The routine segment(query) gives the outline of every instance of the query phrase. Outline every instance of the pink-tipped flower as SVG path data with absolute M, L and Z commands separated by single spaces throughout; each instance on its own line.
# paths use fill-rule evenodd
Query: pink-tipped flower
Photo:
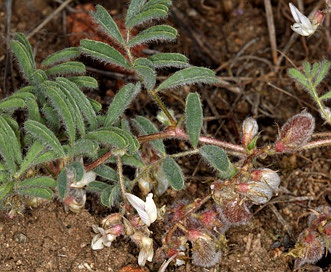
M 305 36 L 309 36 L 313 34 L 317 29 L 324 19 L 325 13 L 321 11 L 317 11 L 314 16 L 311 20 L 300 12 L 292 3 L 289 3 L 290 9 L 295 22 L 291 27 L 292 30 L 300 35 Z
M 294 152 L 298 149 L 306 144 L 310 140 L 314 130 L 315 126 L 315 120 L 313 116 L 309 113 L 304 111 L 289 119 L 282 127 L 280 133 L 276 142 L 275 143 L 275 151 L 283 153 L 289 153 Z
M 258 131 L 258 125 L 255 119 L 251 117 L 245 119 L 242 125 L 242 129 L 243 133 L 242 138 L 242 144 L 246 147 L 248 147 L 253 140 L 256 135 L 257 135 Z

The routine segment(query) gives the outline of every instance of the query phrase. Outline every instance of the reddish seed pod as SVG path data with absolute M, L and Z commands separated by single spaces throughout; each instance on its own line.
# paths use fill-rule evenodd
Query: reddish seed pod
M 304 111 L 289 119 L 282 127 L 278 138 L 275 144 L 275 151 L 285 153 L 290 153 L 295 151 L 304 145 L 310 140 L 314 130 L 315 126 L 315 121 L 313 117 L 310 113 Z

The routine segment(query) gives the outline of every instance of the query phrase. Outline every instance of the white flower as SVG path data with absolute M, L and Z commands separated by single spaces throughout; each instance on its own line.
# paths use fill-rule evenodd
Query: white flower
M 112 234 L 108 233 L 102 228 L 95 225 L 92 225 L 92 227 L 95 233 L 97 233 L 98 234 L 94 236 L 91 243 L 91 246 L 93 250 L 99 250 L 104 248 L 104 246 L 109 247 L 110 247 L 111 243 L 116 239 L 116 236 Z
M 290 9 L 295 22 L 291 27 L 292 30 L 300 35 L 305 36 L 309 36 L 313 34 L 317 29 L 319 25 L 319 21 L 313 20 L 313 22 L 307 17 L 300 12 L 292 3 L 289 3 Z
M 125 193 L 127 199 L 130 203 L 137 211 L 142 221 L 148 226 L 156 220 L 157 216 L 157 209 L 155 204 L 153 200 L 153 194 L 149 193 L 146 198 L 146 202 L 134 195 L 129 193 Z
M 147 261 L 152 262 L 153 257 L 154 253 L 153 245 L 153 241 L 151 238 L 147 237 L 139 231 L 137 231 L 131 236 L 130 237 L 132 240 L 134 242 L 139 246 L 140 250 L 138 258 L 138 263 L 140 266 L 144 266 L 146 262 Z

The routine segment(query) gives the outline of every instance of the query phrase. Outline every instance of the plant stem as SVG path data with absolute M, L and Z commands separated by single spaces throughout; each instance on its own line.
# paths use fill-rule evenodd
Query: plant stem
M 117 156 L 117 168 L 119 179 L 120 188 L 123 200 L 124 201 L 126 201 L 125 193 L 126 193 L 124 182 L 123 174 L 123 170 L 122 165 L 121 156 Z
M 148 135 L 144 135 L 137 137 L 139 142 L 142 143 L 151 141 L 159 139 L 175 138 L 180 139 L 189 140 L 189 138 L 187 134 L 181 129 L 179 127 L 169 126 L 167 129 L 161 132 L 153 134 Z M 228 153 L 239 157 L 244 157 L 247 155 L 245 150 L 242 146 L 234 144 L 227 142 L 217 140 L 213 138 L 202 136 L 199 137 L 199 142 L 202 143 L 215 145 L 223 148 L 228 150 Z
M 148 92 L 154 99 L 158 105 L 165 114 L 169 120 L 172 127 L 173 126 L 177 126 L 177 122 L 176 121 L 170 113 L 157 94 L 158 93 L 156 93 L 152 91 L 148 91 Z
M 112 158 L 112 155 L 111 151 L 109 151 L 102 156 L 93 162 L 89 164 L 84 167 L 85 171 L 88 172 L 96 168 L 107 161 L 111 156 Z

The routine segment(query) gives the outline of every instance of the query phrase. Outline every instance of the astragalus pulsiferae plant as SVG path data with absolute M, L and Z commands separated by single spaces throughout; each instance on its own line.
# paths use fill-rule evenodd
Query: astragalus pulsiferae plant
M 190 93 L 185 99 L 185 111 L 181 114 L 162 101 L 162 93 L 174 91 L 184 85 L 201 84 L 213 84 L 218 81 L 213 71 L 206 68 L 189 65 L 186 57 L 178 53 L 157 53 L 151 56 L 136 58 L 132 52 L 134 47 L 145 43 L 171 41 L 176 40 L 177 30 L 168 24 L 154 24 L 167 16 L 171 2 L 167 0 L 132 0 L 128 8 L 125 20 L 125 35 L 122 34 L 114 20 L 102 6 L 97 6 L 92 15 L 102 33 L 117 44 L 116 48 L 104 42 L 87 39 L 81 40 L 79 48 L 67 48 L 50 56 L 43 61 L 41 69 L 36 68 L 31 47 L 23 34 L 16 34 L 11 46 L 28 85 L 0 103 L 1 115 L 1 134 L 0 143 L 1 161 L 0 198 L 3 207 L 12 217 L 32 202 L 58 197 L 69 210 L 77 212 L 84 208 L 87 191 L 97 194 L 102 204 L 109 207 L 118 206 L 120 211 L 109 215 L 92 229 L 96 234 L 91 243 L 92 249 L 99 250 L 110 246 L 117 237 L 129 237 L 140 249 L 138 263 L 143 266 L 148 262 L 158 263 L 162 272 L 169 264 L 180 265 L 190 261 L 197 266 L 212 267 L 220 263 L 226 244 L 225 233 L 231 227 L 250 223 L 252 206 L 267 203 L 278 190 L 281 180 L 276 169 L 258 166 L 257 160 L 277 154 L 294 153 L 307 149 L 331 144 L 331 139 L 326 137 L 315 141 L 310 141 L 315 128 L 315 118 L 305 110 L 289 119 L 281 128 L 275 142 L 261 146 L 257 145 L 260 133 L 256 120 L 249 116 L 243 121 L 241 143 L 235 144 L 201 135 L 203 120 L 202 104 L 198 93 Z M 122 87 L 116 94 L 104 114 L 96 101 L 87 98 L 80 89 L 87 88 L 97 88 L 97 83 L 93 78 L 84 76 L 85 68 L 83 64 L 72 60 L 81 55 L 104 63 L 114 65 L 135 74 L 139 79 Z M 185 199 L 157 208 L 159 201 L 167 190 L 185 190 L 185 176 L 177 159 L 198 154 L 213 170 L 213 177 L 207 185 L 206 195 L 191 202 Z M 141 116 L 137 113 L 130 119 L 123 114 L 141 92 L 146 92 L 160 109 L 154 116 L 160 123 L 153 123 L 150 116 Z M 187 151 L 169 154 L 163 140 L 171 138 L 191 143 Z M 164 222 L 164 235 L 157 249 L 151 229 L 156 219 Z M 160 82 L 157 76 L 161 69 L 174 72 Z M 135 178 L 124 170 L 127 165 L 135 169 Z M 25 116 L 22 124 L 15 119 L 19 114 Z

